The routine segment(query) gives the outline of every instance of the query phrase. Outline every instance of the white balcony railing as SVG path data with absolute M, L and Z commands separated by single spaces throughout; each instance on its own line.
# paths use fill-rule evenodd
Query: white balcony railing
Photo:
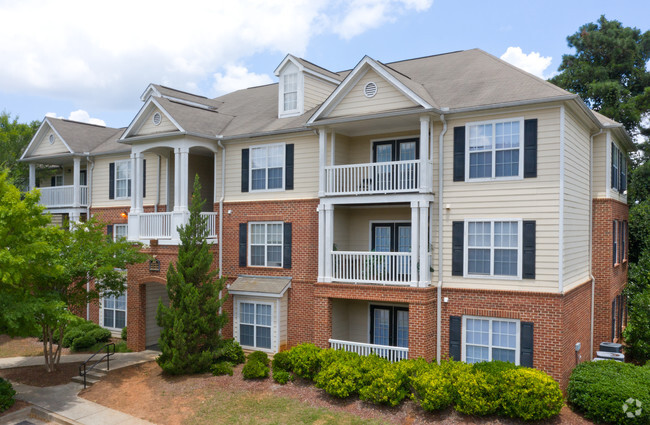
M 325 195 L 353 195 L 366 194 L 389 193 L 411 192 L 419 190 L 419 175 L 421 164 L 421 160 L 412 160 L 408 161 L 401 161 L 343 165 L 327 166 L 325 170 L 326 174 L 326 182 Z
M 139 228 L 140 238 L 147 239 L 164 239 L 171 238 L 172 234 L 172 220 L 173 212 L 157 212 L 155 213 L 143 213 L 139 215 Z
M 207 217 L 208 238 L 212 239 L 217 238 L 218 222 L 217 218 L 218 212 L 202 212 L 201 216 Z
M 349 352 L 353 352 L 365 356 L 374 354 L 387 359 L 392 362 L 396 362 L 401 360 L 408 359 L 408 355 L 409 349 L 405 347 L 398 347 L 364 343 L 331 339 L 329 339 L 330 347 L 334 349 L 341 349 Z
M 41 204 L 48 208 L 55 207 L 74 207 L 74 185 L 68 185 L 66 186 L 59 186 L 39 188 L 41 194 L 40 201 Z M 79 186 L 79 207 L 87 207 L 87 196 L 88 190 L 87 186 Z
M 333 280 L 341 282 L 375 283 L 388 284 L 411 284 L 411 264 L 412 258 L 411 253 L 405 252 L 369 252 L 347 251 L 332 251 L 332 264 Z

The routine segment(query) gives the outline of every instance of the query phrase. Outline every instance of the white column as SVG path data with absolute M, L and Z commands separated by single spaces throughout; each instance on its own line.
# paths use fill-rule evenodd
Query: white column
M 429 136 L 430 116 L 421 116 L 420 119 L 420 170 L 419 176 L 420 188 L 420 192 L 427 192 L 427 189 L 431 186 L 431 182 L 428 181 L 429 177 L 428 167 L 429 169 Z
M 419 210 L 417 201 L 412 201 L 411 204 L 411 282 L 413 286 L 417 286 L 418 280 L 418 265 L 419 243 L 419 234 L 420 236 L 419 227 L 420 222 L 419 217 Z
M 29 185 L 28 189 L 31 191 L 32 190 L 36 187 L 36 179 L 35 174 L 36 164 L 34 163 L 30 163 L 29 166 Z
M 325 270 L 325 258 L 326 254 L 325 245 L 325 205 L 321 203 L 318 207 L 318 213 L 319 219 L 318 223 L 319 227 L 318 240 L 318 282 L 324 282 Z
M 335 133 L 333 130 L 330 135 L 330 148 L 331 152 L 330 159 L 330 166 L 336 165 L 335 164 Z
M 180 166 L 180 148 L 174 148 L 174 210 L 175 212 L 180 210 Z
M 130 213 L 138 213 L 137 207 L 137 203 L 135 195 L 137 191 L 137 185 L 135 177 L 137 176 L 136 171 L 137 164 L 136 161 L 136 153 L 131 153 L 130 157 L 131 159 L 131 204 Z M 116 172 L 117 174 L 117 169 Z
M 333 245 L 334 223 L 334 209 L 333 205 L 325 205 L 325 266 L 325 282 L 332 282 L 333 270 L 332 255 Z
M 430 280 L 428 248 L 429 208 L 429 203 L 426 201 L 419 201 L 419 216 L 420 220 L 419 231 L 419 251 L 420 273 L 419 282 L 420 280 L 420 286 L 427 286 Z
M 80 206 L 80 157 L 74 157 L 73 160 L 73 208 L 79 208 Z
M 213 177 L 213 205 L 210 206 L 210 210 L 211 212 L 214 208 L 214 203 L 217 203 L 218 198 L 216 197 L 218 196 L 217 189 L 217 176 L 218 170 L 217 163 L 218 165 L 217 156 L 217 152 L 216 150 L 213 154 L 213 172 L 214 170 Z M 223 155 L 223 150 L 222 153 Z
M 188 187 L 189 159 L 189 148 L 179 148 L 177 158 L 179 158 L 179 185 L 175 186 L 179 189 L 180 195 L 179 204 L 179 208 L 183 211 L 188 211 Z
M 325 129 L 321 128 L 319 131 L 319 197 L 323 197 L 325 193 L 325 171 L 326 161 L 327 133 Z

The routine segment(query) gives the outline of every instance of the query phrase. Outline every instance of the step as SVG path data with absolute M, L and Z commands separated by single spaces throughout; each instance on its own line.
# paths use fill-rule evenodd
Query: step
M 95 383 L 99 382 L 101 379 L 96 378 L 89 375 L 87 375 L 86 378 L 86 385 L 89 386 L 93 385 Z M 79 384 L 84 384 L 84 378 L 81 376 L 74 376 L 71 380 L 74 382 L 81 383 Z

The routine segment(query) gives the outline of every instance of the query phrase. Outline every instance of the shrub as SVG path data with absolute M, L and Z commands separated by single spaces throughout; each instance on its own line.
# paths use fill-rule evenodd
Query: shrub
M 387 362 L 365 376 L 372 376 L 372 380 L 359 390 L 360 399 L 376 404 L 382 404 L 392 406 L 396 406 L 400 404 L 405 397 L 409 394 L 408 385 L 408 379 L 405 368 L 398 365 Z
M 69 325 L 64 334 L 61 344 L 64 347 L 71 347 L 76 350 L 83 349 L 93 346 L 98 342 L 107 342 L 111 336 L 111 332 L 92 322 L 82 321 L 78 323 Z M 75 341 L 80 338 L 84 338 L 84 341 L 76 344 L 78 348 L 74 348 L 75 346 Z M 88 338 L 92 338 L 92 343 L 90 343 Z
M 626 345 L 625 350 L 626 355 L 638 362 L 643 364 L 650 360 L 650 286 L 647 286 L 643 291 L 630 294 L 628 304 L 628 323 L 623 333 Z M 642 258 L 648 257 L 645 263 L 650 263 L 650 252 Z M 650 268 L 645 274 L 650 275 Z M 638 267 L 637 265 L 631 265 L 631 268 Z M 646 280 L 650 281 L 650 277 L 646 277 Z
M 89 335 L 97 342 L 107 342 L 110 338 L 112 333 L 108 330 L 100 327 L 98 327 L 91 330 L 86 334 Z
M 236 365 L 244 363 L 246 359 L 244 352 L 239 343 L 233 339 L 226 339 L 222 341 L 222 349 L 223 353 L 218 360 L 224 360 Z
M 563 395 L 556 381 L 543 371 L 527 368 L 519 368 L 504 371 L 502 375 L 501 400 L 504 413 L 508 416 L 515 417 L 528 421 L 546 419 L 559 414 L 564 404 Z
M 598 361 L 596 362 L 584 362 L 578 365 L 572 373 L 567 390 L 568 400 L 576 410 L 581 411 L 587 418 L 600 422 L 609 422 L 623 424 L 650 423 L 650 368 L 613 361 Z M 642 404 L 641 416 L 633 418 L 627 418 L 622 406 L 630 399 L 639 400 Z
M 269 377 L 269 368 L 264 364 L 258 360 L 254 360 L 249 359 L 244 366 L 242 372 L 244 379 L 261 379 Z
M 213 375 L 218 376 L 224 375 L 228 375 L 232 376 L 233 374 L 233 365 L 230 363 L 226 361 L 220 361 L 216 363 L 212 365 L 211 364 L 210 370 Z
M 83 335 L 73 340 L 72 347 L 71 347 L 73 351 L 79 351 L 88 348 L 92 346 L 96 343 L 96 340 L 90 335 Z
M 13 388 L 10 382 L 0 378 L 0 413 L 8 409 L 15 403 L 14 396 L 16 392 Z
M 457 397 L 454 408 L 459 412 L 471 415 L 482 416 L 493 414 L 497 411 L 500 405 L 500 394 L 499 389 L 495 375 L 491 375 L 478 369 L 473 369 L 465 373 L 460 373 L 453 384 Z
M 429 369 L 411 378 L 411 383 L 413 387 L 413 397 L 425 411 L 436 411 L 450 406 L 453 400 L 452 389 L 452 382 L 450 376 L 443 367 L 436 365 L 431 365 Z
M 440 367 L 445 375 L 449 378 L 451 385 L 451 396 L 454 403 L 458 403 L 460 397 L 458 391 L 458 387 L 457 383 L 460 377 L 466 374 L 471 373 L 472 369 L 472 365 L 463 362 L 450 360 L 445 360 L 440 363 Z
M 272 373 L 273 380 L 282 385 L 286 384 L 287 382 L 292 381 L 294 380 L 294 376 L 289 372 L 285 370 L 281 369 L 276 369 L 274 366 Z
M 275 354 L 273 358 L 272 364 L 272 368 L 274 372 L 277 370 L 287 371 L 287 372 L 291 371 L 291 364 L 288 351 L 284 351 Z
M 260 351 L 255 351 L 248 355 L 248 360 L 249 362 L 254 361 L 258 361 L 263 364 L 263 365 L 268 367 L 269 363 L 269 359 L 267 353 Z
M 127 341 L 127 327 L 123 327 L 121 333 L 121 339 L 125 341 Z
M 61 345 L 66 348 L 67 348 L 71 347 L 74 340 L 84 335 L 84 332 L 80 329 L 75 327 L 71 327 L 65 331 L 63 339 Z
M 321 349 L 310 343 L 305 343 L 292 348 L 289 352 L 289 356 L 292 370 L 296 375 L 302 378 L 313 380 L 320 368 L 319 356 L 318 355 Z
M 335 361 L 328 366 L 320 370 L 314 379 L 317 387 L 322 389 L 332 396 L 340 398 L 346 398 L 358 392 L 360 386 L 362 375 L 360 368 L 360 361 L 357 354 L 357 358 L 351 357 L 345 360 Z

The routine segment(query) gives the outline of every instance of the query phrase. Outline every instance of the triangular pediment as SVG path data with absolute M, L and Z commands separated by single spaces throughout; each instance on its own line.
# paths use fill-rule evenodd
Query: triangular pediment
M 73 153 L 65 141 L 46 118 L 41 125 L 23 154 L 21 158 L 23 159 L 33 157 L 44 157 L 48 156 Z
M 182 128 L 174 119 L 161 105 L 154 97 L 150 97 L 145 103 L 125 132 L 121 139 L 122 140 L 132 137 L 144 136 L 158 134 L 177 132 L 184 132 Z

